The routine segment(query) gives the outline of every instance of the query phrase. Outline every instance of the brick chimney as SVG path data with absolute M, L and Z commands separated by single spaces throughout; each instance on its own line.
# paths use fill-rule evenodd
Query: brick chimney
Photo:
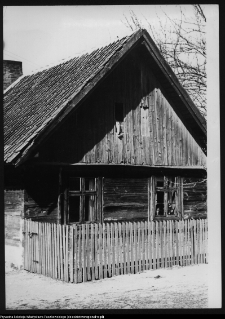
M 10 85 L 14 82 L 21 76 L 23 75 L 22 68 L 22 62 L 16 61 L 7 60 L 3 60 L 3 88 L 4 90 Z

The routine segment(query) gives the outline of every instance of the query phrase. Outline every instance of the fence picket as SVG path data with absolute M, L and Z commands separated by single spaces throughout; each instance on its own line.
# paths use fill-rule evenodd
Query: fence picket
M 129 226 L 128 222 L 126 222 L 126 254 L 127 258 L 126 256 L 127 266 L 127 272 L 129 275 L 131 271 L 131 267 L 130 252 L 130 241 Z
M 148 223 L 146 220 L 144 224 L 145 232 L 145 270 L 146 270 L 150 269 L 148 268 L 149 266 L 149 255 L 148 240 Z
M 156 269 L 156 255 L 155 240 L 155 222 L 152 222 L 152 244 L 153 260 L 153 269 Z
M 90 280 L 91 279 L 90 268 L 90 245 L 91 247 L 90 242 L 90 238 L 89 231 L 90 229 L 89 224 L 86 224 L 86 250 L 87 266 L 87 280 Z
M 76 283 L 81 282 L 109 277 L 116 275 L 134 273 L 140 272 L 149 269 L 156 269 L 177 266 L 187 266 L 191 264 L 207 263 L 208 259 L 207 248 L 208 234 L 208 223 L 206 219 L 204 220 L 163 221 L 131 222 L 75 225 L 71 226 L 41 222 L 36 222 L 29 220 L 24 220 L 24 268 L 31 272 L 38 273 L 55 278 Z
M 103 241 L 104 257 L 104 278 L 107 278 L 107 253 L 106 246 L 107 248 L 106 243 L 107 245 L 106 241 L 107 237 L 106 236 L 106 227 L 104 222 L 103 225 Z M 119 268 L 119 263 L 118 266 Z
M 119 261 L 118 259 L 119 267 L 119 274 L 123 274 L 122 259 L 122 241 L 121 228 L 121 224 L 119 221 L 118 228 L 118 246 L 119 250 L 118 248 Z
M 122 235 L 123 233 L 122 240 L 122 245 L 123 243 L 122 247 L 123 253 L 122 251 L 123 257 L 123 270 L 124 272 L 122 273 L 127 274 L 126 263 L 126 256 L 125 241 L 125 224 L 126 223 L 122 222 Z
M 129 224 L 130 240 L 130 246 L 131 262 L 131 273 L 134 274 L 134 253 L 133 238 L 133 223 L 130 222 Z
M 111 252 L 110 237 L 111 233 L 110 235 L 110 227 L 108 222 L 107 225 L 107 248 L 108 264 L 107 262 L 108 266 L 108 276 L 110 277 L 112 276 L 111 269 Z
M 118 241 L 118 225 L 119 224 L 115 223 L 115 260 L 116 270 L 115 275 L 119 275 L 119 256 Z
M 74 254 L 73 259 L 74 267 L 73 271 L 74 277 L 74 282 L 77 283 L 78 281 L 78 242 L 77 235 L 78 237 L 77 230 L 77 225 L 75 225 L 77 224 L 73 225 L 73 240 Z
M 95 244 L 94 239 L 94 224 L 91 224 L 91 280 L 94 280 L 95 278 L 95 260 L 94 245 Z
M 176 219 L 175 223 L 176 227 L 176 264 L 178 267 L 179 263 L 179 234 L 180 236 L 179 231 L 178 222 Z
M 163 229 L 164 231 L 163 227 L 163 223 L 164 222 L 160 221 L 160 240 L 161 256 L 161 262 L 160 264 L 161 268 L 164 268 L 164 250 L 163 235 Z
M 134 273 L 136 274 L 138 272 L 137 267 L 137 225 L 138 224 L 134 223 Z
M 102 254 L 102 224 L 99 224 L 99 279 L 102 279 L 103 277 L 103 269 Z
M 98 224 L 95 224 L 95 247 L 94 251 L 95 255 L 95 279 L 96 279 L 100 278 L 98 276 L 99 265 L 98 267 L 98 255 L 99 251 L 98 246 Z
M 145 234 L 144 223 L 142 220 L 141 225 L 141 229 L 142 237 L 141 235 L 142 240 L 142 244 L 141 247 L 142 245 L 141 251 L 142 249 L 142 268 L 141 268 L 144 272 L 145 268 Z

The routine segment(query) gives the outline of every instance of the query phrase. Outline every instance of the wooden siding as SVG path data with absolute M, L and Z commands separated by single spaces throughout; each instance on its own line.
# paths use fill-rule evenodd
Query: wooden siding
M 183 195 L 184 215 L 184 219 L 192 218 L 206 218 L 207 216 L 207 186 L 206 181 L 205 179 L 195 178 L 184 178 Z
M 103 211 L 104 221 L 110 221 L 133 220 L 148 220 L 148 179 L 123 179 L 119 178 L 115 179 L 105 178 L 104 180 L 103 197 Z
M 149 67 L 142 61 L 130 55 L 121 63 L 117 67 L 108 77 L 68 120 L 49 139 L 40 151 L 40 160 L 73 163 L 79 162 L 84 163 L 106 163 L 144 165 L 154 166 L 158 165 L 169 166 L 205 166 L 206 158 L 203 152 L 189 131 L 171 105 L 162 87 Z M 117 102 L 124 104 L 124 136 L 120 139 L 115 130 L 114 107 Z

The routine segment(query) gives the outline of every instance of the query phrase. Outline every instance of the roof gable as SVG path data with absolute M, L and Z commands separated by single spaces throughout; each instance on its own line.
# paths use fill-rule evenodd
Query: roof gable
M 20 163 L 28 157 L 32 150 L 43 141 L 48 134 L 79 104 L 118 63 L 120 63 L 123 57 L 138 44 L 143 43 L 149 51 L 155 62 L 161 69 L 164 77 L 168 77 L 172 82 L 177 95 L 182 98 L 187 109 L 196 124 L 200 129 L 203 135 L 206 135 L 206 131 L 204 119 L 185 91 L 182 87 L 171 69 L 165 61 L 147 32 L 144 30 L 139 30 L 130 36 L 126 37 L 107 46 L 77 58 L 72 59 L 49 69 L 23 78 L 5 92 L 4 101 L 4 141 L 5 147 L 4 151 L 6 163 Z

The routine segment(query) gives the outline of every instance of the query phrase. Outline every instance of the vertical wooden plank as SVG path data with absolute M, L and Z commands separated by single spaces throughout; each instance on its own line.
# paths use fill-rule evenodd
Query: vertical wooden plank
M 183 220 L 179 222 L 180 238 L 180 265 L 183 266 L 184 266 L 184 222 Z
M 40 274 L 43 274 L 43 224 L 41 221 L 39 224 L 40 240 Z
M 56 278 L 56 273 L 55 256 L 55 250 L 56 250 L 54 238 L 54 228 L 55 224 L 53 223 L 49 225 L 51 225 L 50 242 L 51 240 L 51 252 L 52 268 L 51 272 L 52 274 L 52 278 L 56 279 L 57 277 Z
M 149 268 L 149 253 L 148 238 L 148 223 L 146 220 L 144 224 L 145 228 L 144 226 L 145 230 L 145 270 L 148 270 Z
M 51 250 L 52 266 L 52 278 L 55 279 L 55 258 L 54 260 L 55 254 L 54 239 L 54 223 L 51 223 Z
M 122 245 L 123 249 L 123 264 L 124 274 L 127 274 L 126 263 L 126 247 L 125 242 L 126 238 L 125 229 L 125 224 L 123 221 L 122 226 L 122 233 L 123 247 Z
M 152 244 L 153 260 L 153 269 L 156 269 L 156 255 L 155 240 L 155 223 L 157 222 L 152 222 Z
M 200 218 L 199 223 L 199 263 L 202 263 L 202 221 Z
M 191 219 L 190 224 L 190 236 L 191 252 L 190 263 L 193 264 L 194 262 L 194 254 L 193 239 L 193 222 Z
M 102 225 L 100 222 L 99 227 L 99 279 L 102 279 L 103 277 L 103 271 L 102 267 L 103 269 L 102 254 L 102 249 L 103 251 L 102 246 L 103 248 L 102 241 Z
M 115 266 L 116 268 L 115 275 L 119 275 L 119 261 L 118 254 L 119 256 L 118 241 L 118 225 L 119 224 L 115 223 Z
M 98 239 L 98 225 L 96 222 L 95 227 L 95 279 L 99 279 L 99 261 L 98 263 L 99 258 L 99 254 Z
M 188 238 L 187 247 L 187 252 L 188 256 L 187 257 L 187 262 L 189 266 L 191 263 L 191 233 L 190 224 L 190 220 L 187 220 L 187 240 Z
M 51 252 L 51 277 L 54 278 L 55 278 L 55 274 L 54 259 L 54 245 L 53 228 L 54 224 L 52 222 L 50 225 L 51 234 L 50 232 L 50 240 L 51 248 L 50 246 Z
M 73 225 L 73 241 L 74 255 L 73 260 L 74 266 L 73 273 L 74 283 L 76 284 L 78 281 L 78 240 L 77 225 L 75 225 L 77 224 Z
M 115 253 L 114 234 L 115 236 L 114 231 L 114 223 L 111 223 L 111 243 L 112 259 L 112 276 L 115 276 Z
M 156 251 L 157 265 L 157 269 L 159 269 L 159 258 L 160 260 L 159 255 L 159 223 L 160 222 L 156 221 Z
M 188 262 L 189 246 L 189 242 L 188 238 L 189 240 L 188 231 L 188 220 L 184 220 L 185 228 L 185 239 L 184 243 L 185 251 L 184 249 L 185 253 L 184 251 L 185 257 L 185 266 L 188 266 Z
M 70 257 L 69 262 L 69 271 L 70 271 L 69 275 L 69 279 L 72 284 L 74 281 L 74 228 L 71 226 L 69 226 L 69 259 Z
M 149 256 L 149 268 L 147 268 L 151 270 L 152 268 L 152 222 L 150 221 L 148 221 L 148 240 Z
M 172 264 L 174 267 L 175 263 L 175 223 L 176 222 L 172 221 Z
M 107 231 L 105 223 L 103 223 L 103 246 L 104 252 L 103 257 L 104 255 L 103 259 L 104 257 L 104 278 L 107 278 L 107 252 L 106 247 L 107 249 L 106 243 L 107 245 L 106 238 L 107 238 L 106 235 L 106 231 Z
M 205 240 L 206 236 L 204 235 L 206 235 L 205 226 L 205 219 L 203 219 L 203 263 L 206 263 L 205 254 L 206 250 L 205 249 Z
M 138 223 L 134 222 L 134 273 L 136 274 L 138 271 L 138 263 L 137 259 L 138 261 L 137 254 L 137 224 Z
M 26 223 L 26 219 L 24 219 L 24 234 L 23 232 L 24 236 L 23 234 L 24 242 L 24 254 L 23 258 L 24 268 L 26 271 L 26 259 L 27 253 L 26 249 L 27 245 L 26 246 L 27 238 L 27 232 Z
M 87 280 L 90 280 L 91 279 L 90 268 L 91 255 L 90 248 L 91 244 L 90 246 L 90 234 L 89 229 L 90 231 L 90 225 L 88 224 L 86 224 L 86 249 L 87 265 Z
M 163 241 L 163 229 L 164 231 L 163 226 L 163 221 L 160 221 L 160 238 L 161 254 L 161 268 L 164 268 L 164 247 L 165 243 Z
M 62 248 L 63 264 L 63 280 L 66 281 L 66 264 L 65 266 L 66 262 L 66 250 L 65 252 L 66 247 L 64 246 L 66 246 L 65 233 L 65 225 L 62 225 Z
M 142 248 L 141 246 L 142 254 L 142 271 L 146 270 L 145 269 L 145 232 L 144 223 L 142 220 L 141 225 L 142 241 Z
M 66 225 L 66 241 L 67 239 L 66 248 L 67 251 L 66 255 L 66 259 L 67 267 L 66 266 L 67 274 L 67 282 L 71 281 L 70 280 L 70 259 L 71 249 L 70 244 L 71 246 L 70 233 L 70 226 L 68 225 Z
M 178 221 L 175 221 L 176 225 L 176 265 L 179 266 L 179 244 L 180 246 L 179 238 L 179 234 L 180 236 L 179 232 L 179 228 Z
M 200 220 L 197 220 L 197 225 L 198 231 L 197 236 L 198 234 L 198 253 L 197 251 L 198 255 L 198 264 L 202 263 L 200 262 L 200 258 L 201 260 L 200 255 L 201 255 L 200 250 L 200 245 L 201 247 L 200 240 L 201 233 L 200 228 Z
M 51 235 L 51 231 L 52 225 L 53 224 L 49 223 L 49 275 L 52 279 L 52 246 Z
M 108 222 L 107 225 L 107 251 L 108 255 L 107 253 L 108 257 L 108 274 L 110 278 L 112 276 L 112 272 L 111 257 L 111 251 L 110 238 L 111 236 L 110 231 L 110 227 Z
M 57 248 L 58 264 L 58 279 L 62 279 L 61 261 L 61 246 L 60 242 L 61 238 L 60 235 L 60 231 L 61 225 L 59 224 L 57 224 Z
M 163 227 L 164 231 L 163 229 L 164 235 L 163 233 L 164 237 L 164 257 L 165 257 L 164 262 L 164 266 L 166 269 L 168 265 L 167 262 L 167 254 L 168 248 L 167 241 L 168 243 L 167 233 L 168 235 L 167 228 L 167 222 L 165 221 L 163 221 Z
M 28 220 L 27 223 L 27 270 L 30 271 L 30 220 Z
M 45 229 L 45 224 L 43 221 L 42 226 L 42 274 L 45 275 L 45 252 L 46 244 Z
M 131 260 L 131 273 L 134 274 L 134 252 L 133 237 L 133 223 L 131 222 L 129 223 L 130 237 L 130 244 Z
M 140 229 L 141 227 L 140 222 L 137 223 L 138 227 L 138 248 L 137 252 L 138 256 L 138 272 L 141 272 L 141 233 Z
M 208 263 L 208 219 L 206 219 L 206 224 L 205 222 L 206 226 L 206 238 L 205 242 L 206 252 L 206 263 Z
M 77 230 L 78 232 L 78 283 L 81 282 L 82 282 L 82 232 L 81 225 L 79 225 Z
M 68 225 L 63 225 L 62 233 L 63 251 L 63 271 L 64 281 L 67 282 L 68 282 L 68 251 L 67 247 L 68 243 L 68 236 L 67 229 Z
M 173 232 L 172 227 L 172 222 L 170 219 L 169 224 L 169 264 L 171 268 L 173 264 L 173 260 L 172 256 L 173 257 L 172 253 L 173 249 L 173 243 L 172 230 Z
M 150 145 L 151 153 L 152 153 L 151 162 L 154 166 L 155 163 L 155 158 L 154 141 L 154 135 L 153 118 L 153 106 L 154 102 L 153 91 L 149 93 L 149 119 L 150 137 L 149 141 Z
M 127 272 L 129 275 L 131 270 L 130 267 L 130 242 L 129 225 L 127 221 L 126 223 L 126 254 L 127 258 L 126 256 L 127 266 Z
M 94 224 L 91 224 L 91 280 L 94 280 L 95 278 L 95 261 L 94 246 L 95 243 L 94 238 Z
M 120 222 L 118 226 L 119 230 L 119 241 L 118 245 L 119 249 L 119 274 L 123 274 L 123 264 L 122 259 L 123 261 L 122 252 L 122 235 L 121 224 Z
M 193 220 L 194 226 L 194 263 L 197 264 L 197 236 L 196 231 L 197 233 L 197 226 L 196 228 L 197 221 L 195 220 Z
M 86 249 L 85 240 L 86 242 L 85 237 L 85 224 L 82 224 L 82 270 L 83 278 L 83 282 L 86 282 L 87 280 L 86 261 Z
M 44 232 L 45 230 L 45 241 L 44 245 L 45 249 L 45 275 L 48 276 L 48 230 L 47 232 L 48 228 L 48 224 L 47 223 L 43 223 L 45 224 Z

